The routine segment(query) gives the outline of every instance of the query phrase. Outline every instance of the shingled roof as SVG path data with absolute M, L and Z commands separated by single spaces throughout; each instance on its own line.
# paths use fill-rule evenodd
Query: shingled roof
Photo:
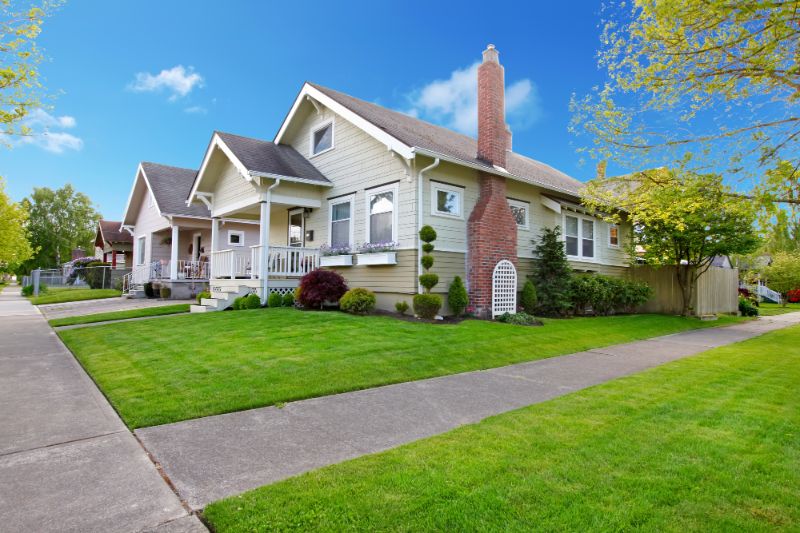
M 132 235 L 128 232 L 121 229 L 122 222 L 105 220 L 99 220 L 99 231 L 102 236 L 103 240 L 109 243 L 132 243 Z
M 331 185 L 330 181 L 312 164 L 292 147 L 287 145 L 278 145 L 272 142 L 217 131 L 215 132 L 236 157 L 245 167 L 250 172 L 294 178 L 315 184 L 326 185 Z
M 159 209 L 162 215 L 169 215 L 210 217 L 210 211 L 205 205 L 199 204 L 186 205 L 186 201 L 198 170 L 175 167 L 149 162 L 142 162 L 141 166 L 145 174 Z
M 494 168 L 486 162 L 477 158 L 477 140 L 459 133 L 351 96 L 320 85 L 310 83 L 308 84 L 346 108 L 408 146 L 418 148 L 491 169 Z M 571 194 L 578 195 L 583 183 L 548 165 L 513 152 L 509 150 L 505 170 L 522 181 Z

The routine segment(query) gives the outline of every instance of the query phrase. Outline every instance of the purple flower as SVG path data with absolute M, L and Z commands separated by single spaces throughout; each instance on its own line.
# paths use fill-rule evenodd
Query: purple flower
M 394 251 L 399 244 L 393 241 L 387 241 L 389 242 L 369 243 L 365 243 L 361 244 L 358 248 L 358 252 L 363 254 L 370 253 L 377 253 Z

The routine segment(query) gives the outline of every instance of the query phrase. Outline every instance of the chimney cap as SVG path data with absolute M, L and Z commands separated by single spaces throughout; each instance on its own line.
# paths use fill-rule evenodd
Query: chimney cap
M 484 63 L 488 62 L 492 62 L 499 63 L 499 53 L 496 48 L 494 44 L 488 44 L 486 50 L 483 51 L 483 61 Z

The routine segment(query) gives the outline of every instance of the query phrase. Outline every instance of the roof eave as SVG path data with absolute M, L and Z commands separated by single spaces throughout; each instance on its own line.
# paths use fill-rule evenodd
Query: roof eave
M 279 179 L 283 181 L 295 182 L 305 184 L 315 185 L 325 187 L 333 187 L 333 183 L 329 182 L 322 182 L 318 180 L 314 180 L 293 176 L 289 176 L 272 173 L 251 170 L 247 172 L 253 177 L 272 179 Z

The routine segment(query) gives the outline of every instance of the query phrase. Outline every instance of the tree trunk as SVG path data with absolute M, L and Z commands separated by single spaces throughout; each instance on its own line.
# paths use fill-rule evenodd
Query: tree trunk
M 689 265 L 678 265 L 676 272 L 677 281 L 681 290 L 682 302 L 682 316 L 692 316 L 691 303 L 693 294 L 694 284 L 693 268 Z

